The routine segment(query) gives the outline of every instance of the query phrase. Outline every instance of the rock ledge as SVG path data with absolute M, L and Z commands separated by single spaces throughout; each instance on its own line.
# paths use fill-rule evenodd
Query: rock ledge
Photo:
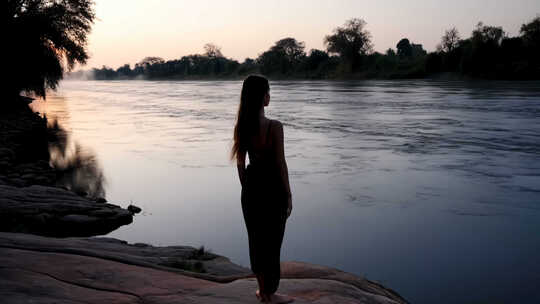
M 60 188 L 35 185 L 21 188 L 5 185 L 0 185 L 0 231 L 32 233 L 48 236 L 62 237 L 73 236 L 88 236 L 104 234 L 108 233 L 123 225 L 130 224 L 133 219 L 132 213 L 127 210 L 115 205 L 104 203 L 98 203 Z
M 253 294 L 257 287 L 257 281 L 248 269 L 232 263 L 225 257 L 210 253 L 203 258 L 193 254 L 201 249 L 187 246 L 156 247 L 142 244 L 128 244 L 124 241 L 108 238 L 73 238 L 57 239 L 17 233 L 0 233 L 0 295 L 3 303 L 148 303 L 259 303 Z M 369 280 L 332 268 L 300 262 L 282 262 L 282 277 L 278 291 L 295 297 L 295 303 L 353 303 L 394 304 L 407 302 L 395 292 Z M 200 258 L 207 272 L 200 273 L 164 266 L 161 262 L 169 258 L 192 259 Z

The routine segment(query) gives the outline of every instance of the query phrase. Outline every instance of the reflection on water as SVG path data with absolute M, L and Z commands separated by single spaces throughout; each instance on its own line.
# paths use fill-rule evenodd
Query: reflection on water
M 379 281 L 396 290 L 413 303 L 539 302 L 540 242 L 540 84 L 529 82 L 445 82 L 412 80 L 348 82 L 316 81 L 271 82 L 271 104 L 266 110 L 266 115 L 284 122 L 285 151 L 289 167 L 294 209 L 288 221 L 282 252 L 282 260 L 298 260 L 332 266 Z M 129 241 L 168 245 L 183 244 L 206 247 L 231 258 L 233 262 L 249 266 L 247 238 L 240 207 L 240 186 L 235 167 L 227 160 L 241 85 L 240 81 L 103 81 L 99 82 L 63 82 L 59 92 L 49 97 L 45 111 L 59 120 L 78 141 L 94 150 L 98 155 L 108 182 L 107 195 L 114 202 L 134 201 L 147 212 L 131 225 L 110 234 Z
M 55 186 L 64 188 L 94 200 L 101 200 L 105 198 L 105 187 L 104 189 L 105 177 L 96 156 L 90 149 L 84 148 L 78 143 L 72 140 L 68 131 L 59 125 L 58 121 L 55 117 L 52 121 L 48 120 L 48 139 L 49 163 L 56 175 L 55 182 Z M 31 105 L 34 111 L 43 112 L 43 105 L 38 100 Z
M 78 144 L 74 144 L 73 148 L 64 150 L 58 149 L 61 147 L 52 143 L 49 148 L 51 158 L 50 163 L 57 173 L 57 186 L 63 187 L 81 195 L 94 199 L 105 198 L 105 191 L 104 186 L 105 178 L 95 155 L 84 149 Z

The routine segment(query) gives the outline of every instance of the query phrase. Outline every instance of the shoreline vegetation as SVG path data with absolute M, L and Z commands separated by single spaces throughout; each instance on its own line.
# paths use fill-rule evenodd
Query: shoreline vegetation
M 237 80 L 254 73 L 262 74 L 274 80 L 330 80 L 375 79 L 410 79 L 427 78 L 521 80 L 540 80 L 540 15 L 532 20 L 522 25 L 518 36 L 509 37 L 502 27 L 490 26 L 479 22 L 473 30 L 469 38 L 462 39 L 458 31 L 455 27 L 445 31 L 435 52 L 428 53 L 423 46 L 404 38 L 397 42 L 395 49 L 390 48 L 384 53 L 374 52 L 370 34 L 366 27 L 367 23 L 363 19 L 354 18 L 347 21 L 324 38 L 325 50 L 312 49 L 306 53 L 304 42 L 288 37 L 280 40 L 256 58 L 247 58 L 241 63 L 223 55 L 219 46 L 209 43 L 204 46 L 204 53 L 184 56 L 179 59 L 166 61 L 159 57 L 146 57 L 132 67 L 126 64 L 116 69 L 105 66 L 87 71 L 82 70 L 68 74 L 66 78 L 102 80 Z

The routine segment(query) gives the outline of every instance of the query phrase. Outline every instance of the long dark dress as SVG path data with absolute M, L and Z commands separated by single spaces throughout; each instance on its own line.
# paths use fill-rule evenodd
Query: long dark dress
M 247 166 L 244 185 L 242 186 L 241 201 L 242 209 L 248 235 L 251 270 L 256 274 L 262 275 L 264 280 L 264 293 L 273 293 L 277 291 L 280 278 L 280 254 L 286 222 L 287 195 L 280 176 L 278 165 L 272 151 L 272 143 L 267 144 L 265 150 L 252 153 L 248 150 L 250 162 Z M 268 127 L 266 139 L 269 140 L 271 120 Z

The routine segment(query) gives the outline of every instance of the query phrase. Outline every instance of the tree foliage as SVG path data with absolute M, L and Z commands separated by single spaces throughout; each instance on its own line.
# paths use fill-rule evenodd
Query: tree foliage
M 304 50 L 305 46 L 304 42 L 298 42 L 295 38 L 287 37 L 276 42 L 268 51 L 264 52 L 257 58 L 257 62 L 260 66 L 261 72 L 265 74 L 277 74 L 286 75 L 291 74 L 304 58 L 305 54 Z
M 9 94 L 15 95 L 25 91 L 45 98 L 47 89 L 55 89 L 65 71 L 71 71 L 76 63 L 84 64 L 89 57 L 86 50 L 87 38 L 94 20 L 93 2 L 89 0 L 7 0 L 7 29 L 5 44 L 8 57 L 7 68 Z
M 405 38 L 403 38 L 397 43 L 396 47 L 398 56 L 402 58 L 409 57 L 411 57 L 413 53 L 413 50 L 410 42 L 409 39 Z
M 298 60 L 305 55 L 304 48 L 305 50 L 305 43 L 297 41 L 295 38 L 288 37 L 280 40 L 276 42 L 274 46 L 269 50 L 281 53 L 290 61 L 294 61 Z
M 438 50 L 447 53 L 451 52 L 458 47 L 460 39 L 459 31 L 454 27 L 452 29 L 446 30 L 444 35 L 442 36 L 441 41 L 441 42 L 437 47 Z
M 212 58 L 219 57 L 223 57 L 222 53 L 221 52 L 221 47 L 218 46 L 212 43 L 208 43 L 204 45 L 204 51 L 205 49 L 204 55 L 208 57 L 214 57 Z
M 533 19 L 533 20 L 526 24 L 523 24 L 520 29 L 520 33 L 525 42 L 530 43 L 536 43 L 540 42 L 540 15 Z
M 365 28 L 367 23 L 363 20 L 358 18 L 353 18 L 345 22 L 343 26 L 335 28 L 333 34 L 325 36 L 324 43 L 329 53 L 337 54 L 345 60 L 353 65 L 357 64 L 362 56 L 372 53 L 373 46 L 371 42 L 371 35 Z
M 540 49 L 540 16 L 538 16 L 530 22 L 521 26 L 520 31 L 521 37 L 523 41 L 524 45 L 527 49 L 528 55 L 530 58 L 536 62 L 540 61 L 539 57 Z
M 483 24 L 483 22 L 479 22 L 474 30 L 473 30 L 471 39 L 476 43 L 483 44 L 487 44 L 489 43 L 495 45 L 500 45 L 503 39 L 506 35 L 502 27 L 488 26 Z

